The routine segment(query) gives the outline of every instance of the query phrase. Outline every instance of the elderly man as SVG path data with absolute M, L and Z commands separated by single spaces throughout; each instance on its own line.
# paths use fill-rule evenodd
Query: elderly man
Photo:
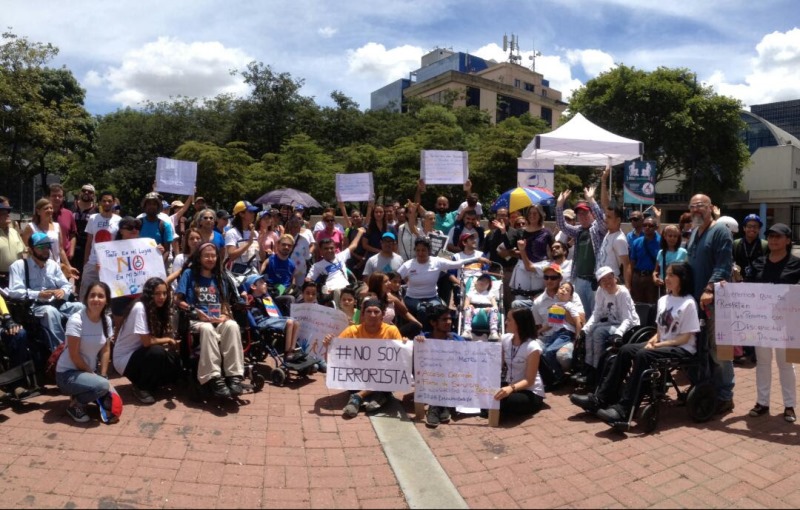
M 25 250 L 25 245 L 19 233 L 13 226 L 10 216 L 11 206 L 6 203 L 0 203 L 0 288 L 6 288 L 9 284 L 9 269 L 12 263 L 21 258 Z
M 714 294 L 714 283 L 731 280 L 733 237 L 726 226 L 717 223 L 713 216 L 712 200 L 706 195 L 699 194 L 692 197 L 689 206 L 694 229 L 687 245 L 688 261 L 693 270 L 695 287 L 693 294 L 699 305 L 701 317 L 705 316 L 705 328 L 711 354 L 716 358 L 716 348 L 713 312 Z M 717 361 L 718 365 L 714 375 L 718 400 L 716 409 L 717 415 L 733 410 L 733 391 L 735 381 L 732 361 Z
M 72 285 L 65 277 L 59 264 L 50 258 L 51 241 L 46 233 L 36 232 L 28 239 L 30 257 L 14 262 L 10 268 L 10 281 L 8 296 L 14 300 L 33 300 L 32 311 L 34 316 L 38 318 L 43 329 L 51 352 L 65 341 L 65 331 L 63 323 L 72 315 L 83 310 L 84 306 L 80 303 L 67 301 L 73 291 Z

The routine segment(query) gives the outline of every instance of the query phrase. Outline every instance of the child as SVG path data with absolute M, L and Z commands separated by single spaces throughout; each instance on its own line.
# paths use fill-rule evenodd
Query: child
M 341 290 L 339 302 L 339 309 L 347 315 L 350 325 L 355 325 L 359 324 L 360 318 L 360 312 L 356 307 L 356 300 L 355 293 L 352 289 L 346 288 Z
M 569 282 L 565 282 L 560 285 L 556 294 L 557 301 L 548 308 L 548 315 L 547 322 L 541 326 L 539 333 L 543 349 L 543 356 L 545 364 L 551 369 L 553 376 L 553 381 L 550 386 L 554 388 L 560 384 L 563 377 L 563 367 L 562 360 L 559 360 L 559 355 L 563 357 L 570 353 L 577 330 L 581 328 L 581 312 L 572 301 L 575 287 Z
M 489 341 L 495 341 L 499 340 L 498 329 L 498 310 L 496 298 L 491 293 L 492 279 L 488 274 L 481 274 L 475 282 L 472 290 L 470 290 L 465 299 L 464 306 L 464 329 L 462 335 L 465 339 L 472 340 L 472 320 L 476 308 L 487 308 L 486 312 L 488 316 L 490 330 Z
M 285 337 L 284 360 L 288 362 L 295 361 L 299 353 L 295 349 L 299 332 L 299 325 L 294 319 L 285 319 L 267 291 L 267 285 L 264 275 L 251 275 L 245 281 L 245 287 L 248 293 L 248 316 L 252 326 L 262 332 L 270 330 L 283 332 Z
M 310 281 L 306 281 L 302 284 L 301 291 L 301 298 L 300 303 L 311 304 L 318 304 L 317 296 L 318 294 L 318 286 L 316 282 Z
M 688 253 L 685 248 L 681 247 L 681 234 L 679 228 L 674 225 L 667 225 L 662 232 L 661 247 L 657 255 L 653 277 L 655 284 L 661 288 L 664 287 L 665 274 L 667 266 L 675 262 L 681 262 L 686 261 L 688 257 Z

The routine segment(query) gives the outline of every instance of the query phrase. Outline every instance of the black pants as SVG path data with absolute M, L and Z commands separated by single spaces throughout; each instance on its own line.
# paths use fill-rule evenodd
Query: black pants
M 501 415 L 514 415 L 518 416 L 531 415 L 537 413 L 541 408 L 544 400 L 539 396 L 528 390 L 522 390 L 513 393 L 500 401 L 500 411 Z M 504 387 L 509 384 L 503 384 Z
M 152 392 L 165 385 L 175 382 L 179 375 L 180 368 L 177 354 L 169 351 L 160 345 L 152 345 L 148 347 L 142 347 L 133 353 L 127 365 L 124 375 L 136 386 L 147 391 Z

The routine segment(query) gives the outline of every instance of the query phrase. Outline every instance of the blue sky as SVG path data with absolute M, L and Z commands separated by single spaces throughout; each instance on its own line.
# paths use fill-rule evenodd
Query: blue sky
M 370 92 L 417 69 L 421 55 L 437 47 L 471 52 L 485 58 L 506 59 L 501 47 L 503 34 L 517 34 L 525 65 L 533 47 L 543 55 L 536 60 L 537 69 L 568 97 L 571 91 L 618 62 L 649 70 L 659 66 L 686 67 L 698 73 L 699 80 L 748 104 L 800 98 L 800 10 L 795 0 L 708 0 L 696 1 L 594 0 L 476 1 L 426 0 L 366 2 L 295 0 L 291 2 L 240 0 L 150 0 L 102 2 L 41 0 L 27 1 L 6 0 L 3 4 L 3 26 L 34 41 L 54 43 L 61 51 L 51 65 L 69 67 L 87 91 L 87 108 L 98 115 L 148 99 L 161 100 L 176 96 L 210 97 L 222 92 L 246 94 L 246 86 L 228 71 L 243 68 L 254 59 L 306 82 L 302 92 L 327 106 L 332 90 L 340 90 L 368 109 Z

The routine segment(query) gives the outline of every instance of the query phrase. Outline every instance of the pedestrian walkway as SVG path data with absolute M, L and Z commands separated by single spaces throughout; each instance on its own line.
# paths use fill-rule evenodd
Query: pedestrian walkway
M 0 409 L 0 490 L 3 507 L 198 508 L 252 507 L 271 508 L 383 508 L 424 507 L 424 501 L 405 496 L 394 470 L 399 467 L 394 457 L 400 443 L 397 430 L 381 435 L 393 444 L 384 449 L 372 421 L 362 415 L 348 422 L 339 416 L 347 394 L 326 389 L 321 374 L 311 381 L 282 388 L 267 386 L 262 393 L 246 396 L 243 406 L 199 406 L 187 400 L 182 393 L 149 407 L 137 405 L 124 378 L 114 380 L 126 403 L 120 424 L 106 426 L 95 421 L 78 426 L 63 414 L 67 400 L 53 390 L 18 409 Z M 646 436 L 636 429 L 626 434 L 616 433 L 570 404 L 565 393 L 547 396 L 547 408 L 533 418 L 489 428 L 480 417 L 461 418 L 432 430 L 419 423 L 406 428 L 411 445 L 416 430 L 470 508 L 561 507 L 712 507 L 717 508 L 800 507 L 800 425 L 784 423 L 777 381 L 773 387 L 772 417 L 746 417 L 755 400 L 755 369 L 737 366 L 736 409 L 721 419 L 702 424 L 692 424 L 683 408 L 666 409 L 655 433 Z M 413 403 L 407 395 L 401 406 L 413 417 Z

